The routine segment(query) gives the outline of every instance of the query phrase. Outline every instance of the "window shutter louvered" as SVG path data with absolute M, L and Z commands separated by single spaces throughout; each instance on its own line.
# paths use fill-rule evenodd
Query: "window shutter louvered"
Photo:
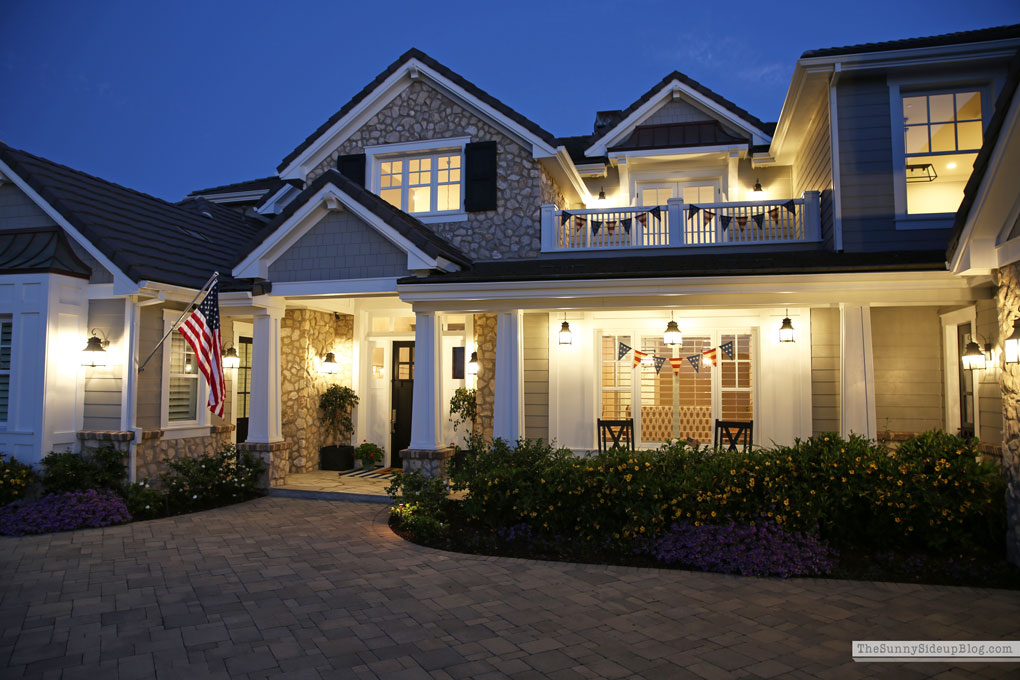
M 497 209 L 497 143 L 493 141 L 467 143 L 465 147 L 465 186 L 464 207 L 467 212 L 472 212 L 493 210 Z
M 340 173 L 363 188 L 366 184 L 366 154 L 351 154 L 349 155 L 341 155 L 338 159 L 337 164 L 337 168 Z

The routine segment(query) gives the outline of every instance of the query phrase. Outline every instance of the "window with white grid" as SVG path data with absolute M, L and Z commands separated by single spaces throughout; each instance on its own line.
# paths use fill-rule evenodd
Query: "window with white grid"
M 724 334 L 720 335 L 721 345 L 732 341 L 734 348 L 732 360 L 723 351 L 718 351 L 721 373 L 721 420 L 753 421 L 753 402 L 752 339 L 750 334 Z
M 396 207 L 412 214 L 458 212 L 462 210 L 462 154 L 446 152 L 434 154 L 382 159 L 378 163 L 378 189 L 380 197 Z

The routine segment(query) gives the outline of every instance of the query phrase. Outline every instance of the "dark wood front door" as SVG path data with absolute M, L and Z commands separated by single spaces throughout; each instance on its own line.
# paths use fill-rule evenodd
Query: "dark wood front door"
M 399 452 L 407 448 L 410 442 L 411 433 L 412 404 L 414 369 L 414 341 L 395 341 L 392 348 L 393 354 L 391 384 L 391 438 L 390 447 L 392 467 L 403 467 Z
M 237 369 L 236 386 L 236 443 L 244 443 L 247 439 L 249 424 L 250 393 L 252 358 L 252 337 L 238 337 L 239 343 L 237 350 L 239 357 L 239 365 Z

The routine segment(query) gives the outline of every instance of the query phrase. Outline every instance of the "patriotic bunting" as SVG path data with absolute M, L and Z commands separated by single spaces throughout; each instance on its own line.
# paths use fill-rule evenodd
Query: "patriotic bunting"
M 631 351 L 632 348 L 628 345 L 622 342 L 619 342 L 618 355 L 618 360 L 622 359 L 627 353 Z
M 666 362 L 668 360 L 664 357 L 655 356 L 654 358 L 655 369 L 657 374 L 661 373 L 661 369 Z
M 638 224 L 644 227 L 647 225 L 647 221 L 648 215 L 645 213 L 641 213 L 635 216 L 636 221 L 637 220 Z
M 603 223 L 602 221 L 596 220 L 592 220 L 591 223 L 592 234 L 597 235 Z
M 764 219 L 764 213 L 759 213 L 757 214 L 752 214 L 752 218 L 756 224 L 759 229 L 761 229 L 763 225 Z
M 678 376 L 684 360 L 683 358 L 670 358 L 669 361 L 673 370 L 675 376 Z
M 610 220 L 606 222 L 607 230 L 611 236 L 614 232 L 617 224 L 617 220 Z
M 656 220 L 661 220 L 661 206 L 656 206 L 649 210 L 648 213 L 655 217 Z
M 696 373 L 700 373 L 701 354 L 696 354 L 686 357 L 686 359 L 694 369 Z
M 710 222 L 715 216 L 715 212 L 713 211 L 708 210 L 704 210 L 704 222 Z
M 641 364 L 643 359 L 649 354 L 635 349 L 633 353 L 633 366 L 637 366 Z
M 562 211 L 561 216 L 561 226 L 566 224 L 569 220 L 572 215 L 568 212 L 566 211 Z
M 790 199 L 781 205 L 788 211 L 792 214 L 796 214 L 796 205 L 794 199 Z
M 632 218 L 624 218 L 620 222 L 624 229 L 627 234 L 631 233 Z
M 703 365 L 707 367 L 711 367 L 715 365 L 716 360 L 717 356 L 716 350 L 717 349 L 713 348 L 702 352 L 702 361 Z
M 748 218 L 745 216 L 740 216 L 736 218 L 738 225 L 738 226 L 742 229 L 746 226 Z
M 768 210 L 769 218 L 774 222 L 778 222 L 779 212 L 779 207 L 773 207 Z
M 691 203 L 688 207 L 688 220 L 693 219 L 697 215 L 701 208 Z
M 719 349 L 726 355 L 728 359 L 733 360 L 734 358 L 734 345 L 733 341 L 728 341 L 719 345 Z
M 734 217 L 725 215 L 720 215 L 720 221 L 721 227 L 724 231 L 728 229 L 729 225 Z
M 583 215 L 575 215 L 575 228 L 579 231 L 583 230 L 587 223 L 587 217 Z

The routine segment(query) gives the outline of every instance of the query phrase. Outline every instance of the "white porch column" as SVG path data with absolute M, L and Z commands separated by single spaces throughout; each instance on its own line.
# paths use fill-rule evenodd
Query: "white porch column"
M 284 310 L 276 308 L 268 308 L 256 313 L 253 318 L 253 335 L 250 402 L 248 442 L 265 444 L 282 441 L 281 420 L 281 380 L 280 325 Z
M 440 432 L 439 425 L 439 393 L 441 379 L 439 349 L 439 325 L 436 312 L 416 312 L 415 351 L 411 437 L 408 449 L 416 451 L 434 451 L 441 448 L 438 438 Z
M 494 411 L 493 438 L 503 438 L 507 443 L 514 443 L 524 435 L 523 410 L 523 370 L 522 316 L 519 310 L 507 312 L 499 312 L 497 319 L 497 334 L 494 391 Z
M 873 351 L 870 310 L 869 305 L 840 303 L 841 373 L 841 436 L 846 437 L 852 432 L 870 438 L 877 437 Z

